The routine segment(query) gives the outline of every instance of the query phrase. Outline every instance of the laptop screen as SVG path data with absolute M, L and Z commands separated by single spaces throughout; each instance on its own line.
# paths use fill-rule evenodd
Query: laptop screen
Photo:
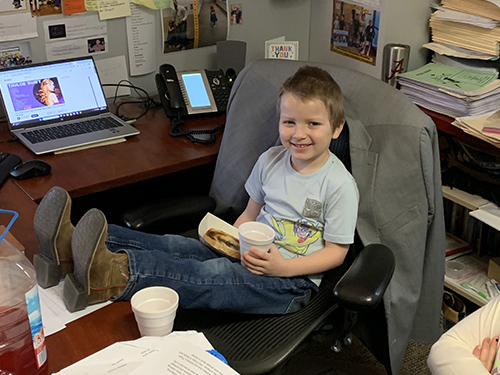
M 106 100 L 101 86 L 93 58 L 84 58 L 30 65 L 11 69 L 0 70 L 0 89 L 7 117 L 12 129 L 45 123 L 58 122 L 77 117 L 83 117 L 90 114 L 95 114 L 99 111 L 107 110 Z

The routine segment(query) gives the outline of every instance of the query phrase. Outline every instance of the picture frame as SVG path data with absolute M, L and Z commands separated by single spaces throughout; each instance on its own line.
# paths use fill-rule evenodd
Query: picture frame
M 276 41 L 265 41 L 265 58 L 272 59 L 279 59 L 298 60 L 299 56 L 299 41 L 274 42 Z

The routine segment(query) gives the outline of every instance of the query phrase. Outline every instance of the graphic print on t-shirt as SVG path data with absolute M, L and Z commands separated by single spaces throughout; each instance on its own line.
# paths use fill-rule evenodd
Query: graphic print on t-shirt
M 277 221 L 272 217 L 275 234 L 275 239 L 274 244 L 298 255 L 305 255 L 310 245 L 312 244 L 322 237 L 322 231 L 314 227 L 312 223 L 304 219 L 294 222 L 293 221 L 284 219 Z

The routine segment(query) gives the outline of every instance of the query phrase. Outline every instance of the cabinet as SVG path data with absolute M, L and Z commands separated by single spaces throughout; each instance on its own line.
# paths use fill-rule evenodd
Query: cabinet
M 443 193 L 447 231 L 459 237 L 469 243 L 473 250 L 472 254 L 467 256 L 467 261 L 462 258 L 463 262 L 470 261 L 469 266 L 477 267 L 477 281 L 484 277 L 487 270 L 489 259 L 500 255 L 500 210 L 483 197 L 465 192 L 455 188 L 451 189 L 443 181 Z M 454 137 L 496 155 L 500 155 L 500 149 L 484 141 L 465 133 L 451 124 L 453 119 L 447 116 L 423 109 L 422 110 L 433 119 L 440 134 L 440 139 Z M 453 279 L 445 276 L 445 286 L 478 306 L 486 305 L 487 301 L 475 291 L 471 289 L 466 289 Z M 446 164 L 446 158 L 442 155 L 441 160 Z M 446 142 L 440 142 L 441 147 L 445 147 Z M 487 212 L 484 207 L 492 207 Z M 477 174 L 479 171 L 470 171 Z

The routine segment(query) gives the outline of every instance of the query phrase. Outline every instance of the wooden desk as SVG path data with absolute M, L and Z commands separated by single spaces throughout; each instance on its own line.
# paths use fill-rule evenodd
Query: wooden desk
M 25 161 L 31 159 L 43 159 L 52 166 L 52 171 L 49 175 L 28 180 L 18 181 L 9 178 L 0 189 L 0 207 L 17 211 L 20 216 L 11 229 L 12 234 L 26 247 L 26 254 L 31 261 L 34 254 L 40 252 L 33 230 L 33 217 L 39 202 L 52 186 L 62 186 L 75 198 L 183 170 L 215 162 L 219 150 L 222 133 L 217 133 L 217 141 L 210 145 L 198 145 L 184 138 L 174 138 L 169 135 L 170 123 L 161 109 L 150 111 L 133 125 L 142 132 L 122 143 L 63 154 L 37 156 L 18 142 L 6 142 L 12 137 L 5 123 L 0 123 L 0 137 L 1 151 L 17 154 Z M 65 329 L 46 338 L 48 354 L 49 373 L 54 373 L 116 342 L 137 339 L 140 335 L 129 302 L 116 302 L 69 324 Z M 184 129 L 211 129 L 225 121 L 225 115 L 188 120 Z M 139 107 L 134 110 L 140 112 Z
M 117 342 L 138 339 L 140 335 L 133 313 L 130 306 L 130 302 L 115 302 L 107 306 L 68 324 L 66 328 L 46 338 L 49 374 L 55 373 L 68 366 Z
M 174 138 L 169 135 L 170 123 L 163 111 L 159 109 L 150 111 L 133 125 L 139 129 L 141 134 L 128 138 L 126 142 L 57 155 L 52 154 L 37 156 L 18 142 L 6 142 L 11 136 L 6 124 L 0 123 L 0 137 L 1 151 L 17 154 L 25 161 L 31 159 L 43 159 L 53 167 L 49 175 L 21 181 L 8 179 L 0 189 L 0 208 L 18 211 L 20 215 L 11 230 L 12 234 L 21 241 L 26 248 L 26 255 L 30 260 L 38 251 L 38 245 L 33 231 L 32 222 L 37 205 L 51 187 L 60 186 L 64 188 L 75 198 L 194 167 L 208 164 L 216 160 L 222 133 L 218 133 L 216 142 L 209 145 L 198 145 L 184 138 Z M 211 129 L 225 121 L 225 116 L 216 116 L 190 120 L 186 122 L 185 129 Z M 140 112 L 138 106 L 131 111 Z

